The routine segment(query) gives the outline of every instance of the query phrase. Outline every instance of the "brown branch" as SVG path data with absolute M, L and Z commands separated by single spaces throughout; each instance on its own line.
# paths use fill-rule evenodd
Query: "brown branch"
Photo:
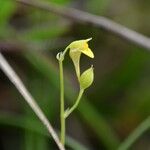
M 15 0 L 18 2 L 25 5 L 31 6 L 37 8 L 54 13 L 56 14 L 72 20 L 72 21 L 81 23 L 86 24 L 91 24 L 101 28 L 114 34 L 120 37 L 121 38 L 133 43 L 148 50 L 150 50 L 150 38 L 145 36 L 130 29 L 111 20 L 101 16 L 98 16 L 72 8 L 68 8 L 56 5 L 52 3 L 48 3 L 40 1 L 30 0 Z
M 47 118 L 32 96 L 26 88 L 25 86 L 19 77 L 15 72 L 12 67 L 11 67 L 7 61 L 0 52 L 0 68 L 14 85 L 23 97 L 25 100 L 29 105 L 41 121 L 46 128 L 47 128 L 49 135 L 51 135 L 56 143 L 59 149 L 60 150 L 65 150 L 65 149 L 62 144 L 61 144 L 57 135 Z

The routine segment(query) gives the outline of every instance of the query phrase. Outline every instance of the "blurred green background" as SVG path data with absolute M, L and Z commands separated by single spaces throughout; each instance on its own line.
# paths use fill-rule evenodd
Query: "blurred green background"
M 75 40 L 84 39 L 91 37 L 93 38 L 89 44 L 96 57 L 92 60 L 83 56 L 81 62 L 82 70 L 86 69 L 92 64 L 94 65 L 95 79 L 93 84 L 86 92 L 78 108 L 67 121 L 67 134 L 69 138 L 67 141 L 67 150 L 114 150 L 118 148 L 119 143 L 125 139 L 138 125 L 143 120 L 150 115 L 150 53 L 146 50 L 119 38 L 108 32 L 102 30 L 90 25 L 83 25 L 79 23 L 75 23 L 62 17 L 56 15 L 52 13 L 33 8 L 16 3 L 15 0 L 0 0 L 0 47 L 4 55 L 23 81 L 49 119 L 53 126 L 59 130 L 59 78 L 58 63 L 55 57 L 58 52 L 63 51 L 66 46 L 71 42 Z M 57 150 L 55 143 L 48 136 L 45 129 L 13 85 L 9 81 L 2 71 L 0 71 L 0 150 Z M 150 0 L 128 0 L 124 1 L 118 0 L 40 0 L 68 7 L 72 7 L 98 15 L 102 15 L 145 35 L 150 36 Z M 78 87 L 71 60 L 68 58 L 65 62 L 66 96 L 65 100 L 66 107 L 72 105 L 77 95 Z M 148 131 L 138 139 L 131 148 L 133 150 L 150 150 L 150 132 Z

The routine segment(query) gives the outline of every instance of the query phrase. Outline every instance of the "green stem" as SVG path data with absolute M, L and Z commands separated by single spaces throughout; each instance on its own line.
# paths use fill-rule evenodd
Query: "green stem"
M 118 150 L 128 150 L 131 146 L 144 132 L 150 128 L 150 116 L 140 124 L 128 137 L 119 147 Z
M 61 128 L 61 132 L 60 139 L 62 144 L 64 145 L 65 143 L 65 125 L 64 110 L 64 84 L 63 69 L 63 60 L 59 60 L 59 64 L 60 74 L 60 116 Z
M 80 91 L 76 101 L 75 100 L 75 104 L 68 110 L 68 108 L 65 112 L 65 116 L 64 114 L 65 118 L 66 118 L 73 112 L 78 105 L 82 96 L 84 92 L 84 89 L 80 89 Z
M 65 114 L 64 105 L 64 82 L 63 67 L 63 62 L 65 55 L 69 48 L 67 46 L 65 50 L 63 51 L 65 52 L 61 52 L 57 54 L 56 58 L 57 58 L 59 62 L 60 78 L 60 119 L 61 129 L 60 140 L 63 146 L 64 144 L 65 146 L 65 121 L 64 112 Z

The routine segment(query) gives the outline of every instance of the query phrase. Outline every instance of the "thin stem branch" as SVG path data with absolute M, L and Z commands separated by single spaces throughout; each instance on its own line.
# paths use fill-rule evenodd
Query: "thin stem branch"
M 115 22 L 105 17 L 99 16 L 94 15 L 86 12 L 71 8 L 68 8 L 56 5 L 52 3 L 48 3 L 40 1 L 30 0 L 17 0 L 15 1 L 25 5 L 32 6 L 32 7 L 40 9 L 51 12 L 69 19 L 75 22 L 86 24 L 90 24 L 101 28 L 118 36 L 123 39 L 125 39 L 130 42 L 135 44 L 148 50 L 150 50 L 150 38 L 143 35 L 126 27 Z
M 59 64 L 60 74 L 60 114 L 61 128 L 61 135 L 60 136 L 61 142 L 64 146 L 65 142 L 65 125 L 64 110 L 64 84 L 63 69 L 63 60 L 59 60 Z
M 76 101 L 75 100 L 75 104 L 68 110 L 66 110 L 65 114 L 65 118 L 67 118 L 77 107 L 79 103 L 84 92 L 84 90 L 82 89 L 80 89 L 79 94 Z
M 150 116 L 140 124 L 127 138 L 119 147 L 118 150 L 128 150 L 135 141 L 147 130 L 150 129 Z
M 41 121 L 43 125 L 47 128 L 49 134 L 51 135 L 58 146 L 59 148 L 59 150 L 65 150 L 65 149 L 62 144 L 61 144 L 57 135 L 47 118 L 32 96 L 26 88 L 25 86 L 19 77 L 15 72 L 12 67 L 11 67 L 7 61 L 0 52 L 0 67 L 5 74 L 14 85 L 23 97 L 28 104 L 32 109 Z

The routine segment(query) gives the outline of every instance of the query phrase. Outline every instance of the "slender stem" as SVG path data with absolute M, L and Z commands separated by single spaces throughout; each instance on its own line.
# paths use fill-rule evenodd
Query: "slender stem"
M 65 145 L 65 121 L 64 112 L 65 114 L 64 105 L 64 82 L 63 67 L 63 62 L 65 55 L 69 48 L 70 47 L 65 47 L 67 48 L 63 51 L 65 52 L 61 52 L 57 54 L 56 58 L 57 58 L 59 62 L 60 78 L 60 121 L 61 127 L 60 140 L 63 146 Z
M 150 116 L 140 124 L 129 136 L 120 146 L 118 149 L 119 150 L 128 150 L 131 146 L 144 132 L 150 128 Z
M 64 110 L 64 84 L 63 69 L 63 60 L 60 59 L 59 62 L 60 76 L 60 115 L 61 129 L 61 135 L 60 136 L 61 142 L 64 146 L 65 142 L 65 125 Z
M 65 112 L 65 118 L 67 118 L 75 109 L 78 105 L 84 92 L 84 89 L 80 89 L 80 90 L 79 94 L 75 103 L 70 109 Z

